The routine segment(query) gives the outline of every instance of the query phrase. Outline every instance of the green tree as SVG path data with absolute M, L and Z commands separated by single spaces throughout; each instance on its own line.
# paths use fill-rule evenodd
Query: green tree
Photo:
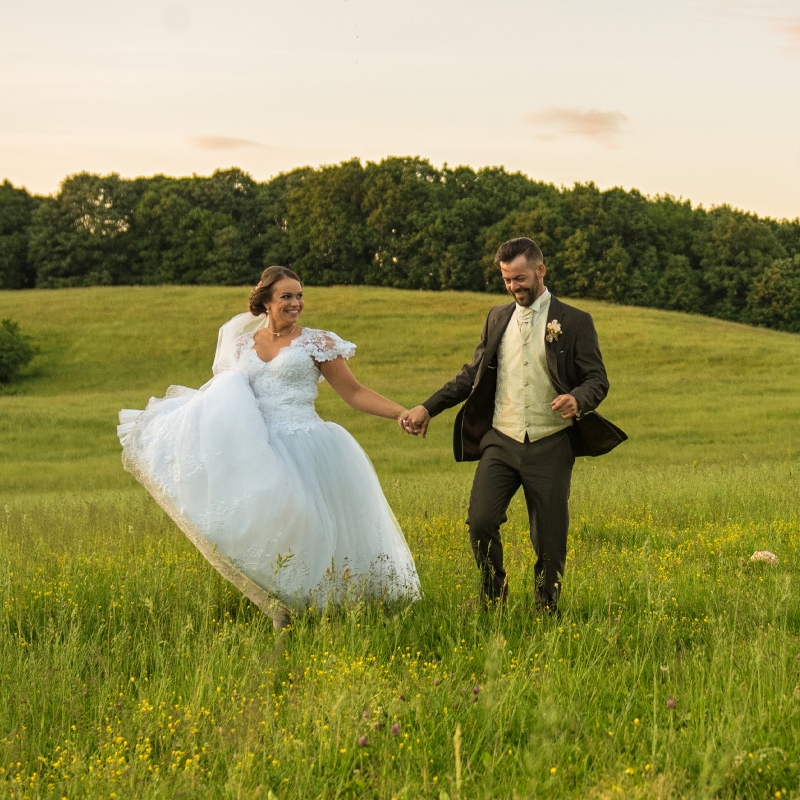
M 32 214 L 38 202 L 23 188 L 15 188 L 9 181 L 5 180 L 0 185 L 0 289 L 13 289 L 32 288 L 35 284 L 35 270 L 28 260 L 29 232 Z
M 775 260 L 765 268 L 761 275 L 753 284 L 747 299 L 749 320 L 755 324 L 792 332 L 800 332 L 800 254 L 789 258 Z
M 136 234 L 135 283 L 194 283 L 238 285 L 255 282 L 261 269 L 258 242 L 258 188 L 251 178 L 239 170 L 216 171 L 210 178 L 195 177 L 184 179 L 157 178 L 143 193 L 134 211 L 132 225 Z
M 325 166 L 307 175 L 300 185 L 289 192 L 287 205 L 289 241 L 294 267 L 307 283 L 320 285 L 343 284 L 362 284 L 371 258 L 369 235 L 362 209 L 365 194 L 364 169 L 357 158 L 334 166 Z
M 267 182 L 259 185 L 256 206 L 256 239 L 255 246 L 257 253 L 256 261 L 262 269 L 272 265 L 292 266 L 294 262 L 289 233 L 288 197 L 291 192 L 301 189 L 304 181 L 313 171 L 309 166 L 286 173 L 282 173 Z
M 3 319 L 0 323 L 0 383 L 7 383 L 14 379 L 22 367 L 26 366 L 36 354 L 36 349 L 31 342 L 30 338 L 20 331 L 18 322 L 8 319 Z
M 63 180 L 59 193 L 53 198 L 45 198 L 33 214 L 31 222 L 29 252 L 36 274 L 36 286 L 53 288 L 130 282 L 129 233 L 135 198 L 131 190 L 134 184 L 121 180 L 118 174 L 103 176 L 81 173 Z
M 397 157 L 385 159 L 379 163 L 368 162 L 365 168 L 364 193 L 362 205 L 370 248 L 371 258 L 364 277 L 365 283 L 403 288 L 439 288 L 435 280 L 430 280 L 431 262 L 425 251 L 425 229 L 430 218 L 437 212 L 441 196 L 441 174 L 426 159 Z
M 704 282 L 708 289 L 703 310 L 712 316 L 744 322 L 750 322 L 747 295 L 752 284 L 760 278 L 765 268 L 775 260 L 786 256 L 786 252 L 776 233 L 777 223 L 735 210 L 728 206 L 721 206 L 707 213 L 704 226 L 695 237 L 694 250 L 699 259 Z

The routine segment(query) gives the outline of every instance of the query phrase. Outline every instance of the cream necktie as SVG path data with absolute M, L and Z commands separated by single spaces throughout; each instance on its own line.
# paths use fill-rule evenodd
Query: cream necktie
M 534 312 L 531 307 L 519 307 L 517 311 L 520 330 L 523 340 L 527 340 L 531 333 L 532 329 L 533 316 Z

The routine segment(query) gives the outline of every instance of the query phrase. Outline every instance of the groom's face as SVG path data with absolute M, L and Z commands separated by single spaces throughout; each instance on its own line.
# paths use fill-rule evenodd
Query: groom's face
M 544 264 L 539 264 L 535 266 L 530 266 L 524 255 L 519 255 L 513 261 L 506 263 L 501 261 L 500 268 L 502 277 L 506 288 L 515 298 L 517 303 L 522 306 L 530 306 L 544 291 L 543 279 L 546 272 Z

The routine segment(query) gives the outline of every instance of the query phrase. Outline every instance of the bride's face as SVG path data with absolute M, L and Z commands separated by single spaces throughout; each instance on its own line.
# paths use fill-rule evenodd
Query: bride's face
M 265 306 L 268 314 L 274 325 L 282 327 L 289 326 L 296 324 L 304 306 L 302 285 L 296 280 L 292 278 L 283 278 L 274 284 L 271 299 Z

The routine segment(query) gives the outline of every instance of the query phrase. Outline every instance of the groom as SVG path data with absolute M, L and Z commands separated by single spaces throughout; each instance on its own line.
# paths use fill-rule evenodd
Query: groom
M 455 378 L 399 420 L 406 432 L 425 436 L 431 418 L 465 400 L 455 420 L 454 447 L 456 461 L 478 460 L 470 500 L 468 522 L 471 545 L 481 574 L 483 601 L 504 602 L 507 596 L 507 579 L 499 530 L 513 495 L 522 485 L 530 521 L 530 536 L 537 558 L 534 570 L 536 607 L 556 612 L 567 552 L 568 506 L 572 469 L 576 456 L 604 454 L 628 437 L 622 431 L 594 411 L 607 394 L 608 382 L 591 316 L 554 298 L 542 283 L 546 272 L 541 250 L 533 240 L 522 237 L 503 243 L 494 257 L 507 289 L 516 301 L 490 310 L 471 364 L 465 365 Z

